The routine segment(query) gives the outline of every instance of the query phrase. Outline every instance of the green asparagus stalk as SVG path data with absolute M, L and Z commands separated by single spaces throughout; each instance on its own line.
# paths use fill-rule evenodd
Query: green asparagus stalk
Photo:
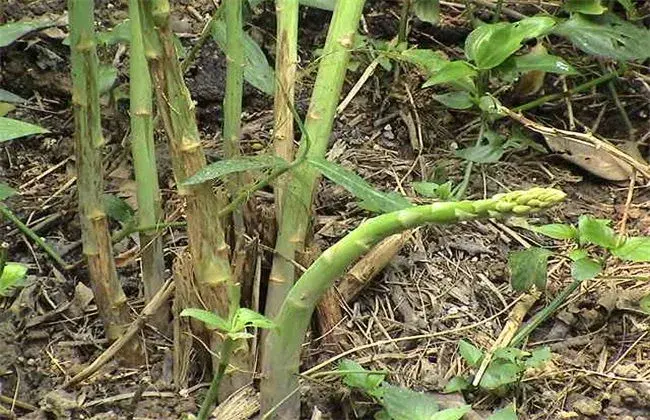
M 308 158 L 322 158 L 326 152 L 335 114 L 343 84 L 350 55 L 365 0 L 339 0 L 334 11 L 310 103 L 300 147 L 302 149 L 309 147 Z M 294 264 L 296 253 L 302 251 L 311 214 L 311 206 L 315 189 L 319 178 L 318 172 L 306 163 L 292 171 L 290 184 L 283 200 L 281 217 L 272 270 L 270 277 L 266 305 L 266 315 L 273 317 L 278 311 L 284 299 L 295 281 Z
M 107 339 L 113 341 L 120 337 L 130 321 L 127 300 L 117 276 L 112 250 L 112 245 L 102 199 L 103 189 L 103 175 L 101 149 L 104 143 L 101 127 L 98 80 L 98 62 L 93 24 L 93 0 L 68 0 L 73 90 L 72 100 L 75 124 L 75 149 L 78 179 L 79 209 L 81 224 L 83 252 L 88 263 L 90 281 L 100 316 L 104 322 Z M 137 354 L 130 349 L 127 353 Z
M 138 0 L 129 0 L 129 12 L 131 27 L 130 62 L 131 145 L 137 186 L 138 214 L 138 226 L 156 225 L 162 218 L 162 209 L 156 164 L 152 116 L 152 89 L 145 51 Z M 149 303 L 164 283 L 164 266 L 162 237 L 155 232 L 147 231 L 140 231 L 139 236 L 142 253 L 141 263 L 145 302 Z M 168 304 L 162 306 L 150 321 L 161 331 L 165 332 L 169 331 L 170 308 Z
M 547 208 L 565 198 L 565 193 L 554 189 L 534 188 L 527 191 L 518 191 L 496 195 L 489 199 L 474 201 L 446 202 L 413 207 L 373 218 L 366 221 L 322 254 L 301 277 L 292 289 L 283 304 L 275 320 L 277 327 L 271 331 L 267 339 L 265 348 L 269 356 L 269 363 L 265 365 L 267 370 L 263 372 L 261 386 L 262 414 L 276 406 L 274 418 L 287 419 L 298 418 L 299 396 L 289 397 L 298 388 L 298 375 L 302 343 L 316 304 L 337 278 L 344 273 L 349 264 L 365 253 L 380 241 L 390 235 L 428 223 L 447 224 L 480 218 L 527 214 Z
M 276 58 L 275 69 L 276 79 L 274 101 L 274 129 L 273 138 L 275 154 L 289 162 L 293 160 L 294 152 L 294 132 L 292 108 L 294 104 L 296 73 L 297 60 L 299 0 L 276 0 L 277 41 L 276 46 Z M 276 209 L 276 219 L 280 225 L 282 210 L 282 204 L 286 191 L 289 174 L 279 178 L 275 183 L 274 194 Z

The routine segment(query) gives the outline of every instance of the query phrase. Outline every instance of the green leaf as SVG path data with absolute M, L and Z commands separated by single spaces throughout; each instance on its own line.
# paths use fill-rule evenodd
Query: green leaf
M 8 185 L 0 182 L 0 202 L 14 195 L 18 194 L 19 193 Z
M 456 150 L 455 154 L 463 159 L 477 163 L 491 163 L 499 161 L 505 152 L 505 151 L 502 145 L 488 144 L 486 145 L 480 145 Z
M 243 330 L 248 327 L 253 327 L 265 329 L 271 329 L 275 328 L 275 323 L 271 320 L 263 315 L 247 308 L 240 307 L 237 311 L 233 323 L 232 332 L 238 332 Z
M 578 239 L 578 231 L 574 226 L 566 224 L 546 224 L 548 225 L 537 226 L 533 226 L 532 229 L 533 231 L 557 240 L 561 240 Z
M 471 405 L 463 405 L 458 407 L 450 408 L 439 411 L 428 417 L 423 418 L 423 420 L 458 420 L 462 418 L 465 414 L 471 410 Z
M 504 408 L 496 411 L 486 420 L 518 420 L 514 406 L 511 404 Z
M 432 182 L 417 182 L 411 183 L 415 191 L 422 196 L 429 198 L 438 198 L 444 200 L 450 199 L 452 188 L 452 183 L 449 181 L 443 184 L 439 184 Z
M 216 329 L 223 332 L 230 332 L 231 327 L 228 321 L 222 318 L 216 314 L 212 312 L 206 310 L 194 308 L 185 308 L 180 314 L 180 316 L 187 316 L 198 320 L 206 324 L 209 328 Z
M 8 46 L 23 36 L 33 31 L 53 26 L 53 22 L 49 20 L 44 20 L 42 21 L 31 21 L 8 23 L 0 26 L 0 48 Z
M 347 359 L 344 359 L 339 363 L 338 370 L 343 372 L 343 383 L 349 387 L 361 389 L 367 393 L 372 393 L 381 385 L 385 378 L 386 374 L 384 373 L 374 373 L 371 371 L 364 369 L 358 362 Z
M 9 262 L 5 264 L 5 265 L 1 275 L 0 276 L 0 296 L 8 296 L 10 289 L 21 286 L 25 278 L 28 269 L 25 265 L 18 263 L 13 262 Z
M 254 40 L 246 33 L 244 33 L 244 77 L 246 81 L 259 90 L 271 96 L 274 94 L 275 84 L 275 78 L 274 71 L 270 65 L 264 53 Z M 225 51 L 226 39 L 226 28 L 224 20 L 218 20 L 213 23 L 211 35 L 222 50 Z
M 439 0 L 415 0 L 415 3 L 413 5 L 413 10 L 415 14 L 420 20 L 434 24 L 438 23 L 440 15 L 440 11 Z
M 613 14 L 608 13 L 600 16 L 587 16 L 580 14 L 573 14 L 571 18 L 560 24 L 555 28 L 554 33 L 570 40 L 576 47 L 589 54 L 611 58 L 622 61 L 635 60 L 644 60 L 650 57 L 650 51 L 647 47 L 650 43 L 650 31 L 621 19 Z
M 0 89 L 0 102 L 13 103 L 24 103 L 26 100 L 23 98 L 10 92 L 3 89 Z
M 633 3 L 632 0 L 617 0 L 619 4 L 621 4 L 626 11 L 626 12 L 628 19 L 636 17 L 638 13 L 637 12 L 636 8 Z
M 104 194 L 103 197 L 104 209 L 109 217 L 119 222 L 123 225 L 127 225 L 133 223 L 135 220 L 135 212 L 128 203 L 122 199 L 112 194 Z
M 572 262 L 571 267 L 571 273 L 573 278 L 577 280 L 585 280 L 593 278 L 597 276 L 602 270 L 601 265 L 597 262 L 591 259 L 587 258 L 582 258 Z
M 650 261 L 650 237 L 631 237 L 626 239 L 623 244 L 615 248 L 611 249 L 613 255 L 625 261 L 640 262 L 646 262 Z
M 578 72 L 568 63 L 560 57 L 548 54 L 530 53 L 513 57 L 515 70 L 521 73 L 532 71 L 541 71 L 549 73 L 572 75 L 578 74 Z
M 49 131 L 41 127 L 31 124 L 16 120 L 3 117 L 0 117 L 0 143 L 17 138 L 37 134 L 48 133 Z
M 650 294 L 647 295 L 640 299 L 639 304 L 640 309 L 645 313 L 649 315 L 650 315 Z
M 227 335 L 230 339 L 234 341 L 241 340 L 246 340 L 255 337 L 253 334 L 243 331 L 239 331 L 241 332 L 231 332 L 227 333 Z
M 538 16 L 523 19 L 515 23 L 507 23 L 503 22 L 481 25 L 468 36 L 465 43 L 465 54 L 470 60 L 474 61 L 479 69 L 491 69 L 503 63 L 506 59 L 519 50 L 523 41 L 545 35 L 555 24 L 555 19 L 544 16 Z
M 465 91 L 459 91 L 457 92 L 451 92 L 443 94 L 437 95 L 433 95 L 432 98 L 437 101 L 441 103 L 449 108 L 456 109 L 467 109 L 472 107 L 475 105 L 470 94 Z
M 525 360 L 525 366 L 528 368 L 539 368 L 551 359 L 552 356 L 550 347 L 544 346 L 536 349 L 532 351 L 531 356 Z
M 433 396 L 411 390 L 406 388 L 394 386 L 384 383 L 380 386 L 383 392 L 380 401 L 389 416 L 394 420 L 426 420 L 431 419 L 431 415 L 439 410 L 439 405 Z
M 588 251 L 584 249 L 578 248 L 580 249 L 575 249 L 569 252 L 568 256 L 572 261 L 576 261 L 580 259 L 585 258 L 588 256 Z
M 121 22 L 114 26 L 111 30 L 107 31 L 99 32 L 97 35 L 97 41 L 105 46 L 109 46 L 121 43 L 127 44 L 130 43 L 131 37 L 131 25 L 129 19 L 125 19 L 125 20 Z
M 100 94 L 104 94 L 109 92 L 113 87 L 117 79 L 118 73 L 118 69 L 110 65 L 100 65 L 98 73 L 98 82 L 99 90 Z
M 432 74 L 441 70 L 444 66 L 450 62 L 450 61 L 442 56 L 438 51 L 427 49 L 409 49 L 402 52 L 399 57 L 401 60 L 419 67 L 428 74 Z
M 523 250 L 509 253 L 508 262 L 511 273 L 511 284 L 514 289 L 518 291 L 527 291 L 533 284 L 541 289 L 545 288 L 547 279 L 547 272 L 548 258 L 552 255 L 551 251 L 541 248 L 534 247 Z
M 479 105 L 480 109 L 488 114 L 497 115 L 505 115 L 501 110 L 502 105 L 499 100 L 494 97 L 490 95 L 485 95 L 479 98 Z
M 201 169 L 195 174 L 184 181 L 183 185 L 194 185 L 203 183 L 212 180 L 223 177 L 230 174 L 249 171 L 260 171 L 270 169 L 279 170 L 289 165 L 284 159 L 274 155 L 261 155 L 257 156 L 249 156 L 218 161 L 208 165 Z
M 479 384 L 480 387 L 489 390 L 493 390 L 502 386 L 514 383 L 519 379 L 522 369 L 517 364 L 500 359 L 492 361 L 484 373 Z
M 459 340 L 459 351 L 460 355 L 470 366 L 475 367 L 478 365 L 483 356 L 483 353 L 480 349 L 464 339 Z
M 425 82 L 422 87 L 424 88 L 440 84 L 454 82 L 464 78 L 472 78 L 476 76 L 477 72 L 470 64 L 464 61 L 451 61 L 444 65 Z
M 584 244 L 588 243 L 600 246 L 607 249 L 612 249 L 617 247 L 618 239 L 614 231 L 609 225 L 612 221 L 605 219 L 597 219 L 593 217 L 585 215 L 579 217 L 578 227 L 580 244 Z
M 498 348 L 494 351 L 493 356 L 494 359 L 502 359 L 514 363 L 523 358 L 527 353 L 520 349 L 512 347 L 504 347 L 502 348 Z
M 382 212 L 390 212 L 404 209 L 413 206 L 406 198 L 396 194 L 387 194 L 375 189 L 362 178 L 358 175 L 338 165 L 323 158 L 313 158 L 308 160 L 309 163 L 331 181 L 341 186 L 356 197 L 362 200 L 367 208 Z
M 600 0 L 565 0 L 564 5 L 564 9 L 570 12 L 575 12 L 592 15 L 598 15 L 602 14 L 607 11 L 607 8 L 603 6 Z
M 446 385 L 443 392 L 446 393 L 452 393 L 468 389 L 471 385 L 469 381 L 465 377 L 459 376 L 453 376 Z

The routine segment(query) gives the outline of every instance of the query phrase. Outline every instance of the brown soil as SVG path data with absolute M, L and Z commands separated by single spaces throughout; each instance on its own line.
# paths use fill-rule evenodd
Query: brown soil
M 457 355 L 457 343 L 462 337 L 486 349 L 499 334 L 520 294 L 510 288 L 506 254 L 529 244 L 547 245 L 562 253 L 566 247 L 504 222 L 485 221 L 416 230 L 402 251 L 358 299 L 343 306 L 344 320 L 331 334 L 337 341 L 311 334 L 303 365 L 303 371 L 346 351 L 366 367 L 387 370 L 389 382 L 434 393 L 440 392 L 451 377 L 467 371 Z M 147 351 L 144 365 L 137 369 L 127 369 L 112 361 L 83 385 L 64 390 L 62 384 L 101 354 L 107 346 L 94 304 L 82 301 L 88 279 L 83 264 L 65 272 L 7 222 L 2 223 L 0 241 L 9 242 L 11 259 L 29 265 L 29 284 L 11 297 L 0 300 L 0 406 L 25 419 L 76 418 L 176 418 L 196 412 L 210 374 L 203 363 L 194 363 L 188 389 L 175 389 L 171 379 L 172 341 L 147 326 L 140 335 Z M 521 419 L 583 418 L 593 408 L 592 418 L 650 419 L 650 340 L 647 315 L 637 308 L 638 297 L 650 294 L 648 265 L 610 262 L 598 280 L 587 282 L 554 316 L 531 335 L 528 346 L 551 345 L 553 360 L 499 395 L 478 392 L 462 395 L 480 417 L 515 400 Z M 81 260 L 74 179 L 68 50 L 59 40 L 39 32 L 0 51 L 0 87 L 29 99 L 8 116 L 47 127 L 49 134 L 0 144 L 0 180 L 21 191 L 5 203 L 72 264 Z M 335 123 L 329 157 L 352 169 L 378 188 L 413 195 L 410 185 L 442 171 L 456 184 L 462 180 L 465 163 L 454 155 L 454 148 L 472 145 L 479 129 L 469 126 L 476 114 L 449 110 L 431 99 L 432 90 L 420 90 L 421 76 L 403 69 L 399 83 L 394 82 L 393 73 L 379 69 Z M 629 234 L 650 236 L 649 189 L 637 185 L 627 205 L 628 187 L 605 182 L 552 155 L 531 151 L 507 153 L 499 163 L 476 166 L 468 187 L 469 198 L 538 185 L 558 187 L 569 194 L 565 204 L 535 218 L 530 222 L 575 222 L 582 213 L 611 219 L 617 227 L 624 218 Z M 225 66 L 224 54 L 209 40 L 187 75 L 209 159 L 218 159 Z M 127 139 L 128 103 L 104 100 L 107 189 L 133 203 L 134 193 Z M 343 188 L 324 181 L 317 200 L 314 243 L 324 250 L 368 216 Z M 334 374 L 305 382 L 303 397 L 305 419 L 318 407 L 327 419 L 370 418 L 376 406 L 360 403 L 360 396 L 348 392 Z M 443 6 L 443 20 L 438 27 L 416 21 L 408 41 L 426 48 L 442 48 L 449 56 L 459 56 L 470 25 L 458 7 Z M 612 140 L 627 138 L 624 124 L 605 87 L 572 98 L 574 122 L 591 127 L 602 107 L 606 107 L 596 132 Z M 247 85 L 242 146 L 247 153 L 270 147 L 272 99 Z M 312 48 L 323 45 L 329 13 L 304 9 L 300 51 L 303 69 L 297 109 L 304 114 L 316 70 L 304 65 L 313 59 Z M 620 79 L 615 85 L 626 106 L 639 139 L 650 131 L 647 91 L 641 81 Z M 143 308 L 135 241 L 129 238 L 116 245 L 120 276 L 135 313 Z M 399 2 L 382 0 L 366 8 L 364 35 L 388 40 L 397 33 Z M 175 18 L 185 46 L 192 44 L 205 23 L 195 15 L 205 16 L 213 9 L 210 1 L 175 1 Z M 64 12 L 65 1 L 8 0 L 0 8 L 0 22 Z M 275 24 L 270 3 L 251 15 L 249 28 L 273 62 Z M 157 150 L 166 215 L 180 210 L 163 136 Z M 545 124 L 567 129 L 569 118 L 564 100 L 538 108 L 527 116 Z M 99 23 L 107 29 L 125 17 L 127 1 L 96 1 Z M 568 265 L 563 263 L 550 275 L 548 291 L 529 312 L 537 312 L 571 280 Z M 187 244 L 183 228 L 165 234 L 167 268 Z M 413 116 L 422 130 L 422 149 L 417 151 L 401 113 Z M 347 92 L 369 62 L 365 54 L 355 53 L 360 68 L 348 76 Z M 560 40 L 553 46 L 572 62 L 585 59 Z M 260 193 L 256 203 L 267 216 L 273 214 L 267 192 Z M 263 243 L 273 246 L 273 225 L 258 228 Z M 557 92 L 562 86 L 556 77 L 548 77 L 545 93 Z M 121 84 L 126 81 L 127 58 L 120 59 Z M 261 249 L 265 272 L 273 255 Z M 430 337 L 392 342 L 386 339 L 424 335 Z M 109 49 L 101 56 L 112 61 L 117 49 Z M 496 127 L 506 131 L 512 124 L 502 121 Z M 516 104 L 517 99 L 505 95 L 503 103 Z M 334 370 L 334 360 L 319 371 Z

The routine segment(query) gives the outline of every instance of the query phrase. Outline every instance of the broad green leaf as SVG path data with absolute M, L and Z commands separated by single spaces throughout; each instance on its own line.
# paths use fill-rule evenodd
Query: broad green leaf
M 510 384 L 517 382 L 520 376 L 522 369 L 517 364 L 499 359 L 498 359 L 491 362 L 480 381 L 479 386 L 484 389 L 491 390 Z
M 483 356 L 483 353 L 480 349 L 464 339 L 459 340 L 459 354 L 470 366 L 475 367 L 478 365 Z
M 649 294 L 645 296 L 639 301 L 639 306 L 642 311 L 647 314 L 650 315 L 650 294 Z
M 498 348 L 494 351 L 493 356 L 494 359 L 501 359 L 515 363 L 516 362 L 524 357 L 527 353 L 520 349 L 512 347 L 505 347 L 501 348 Z
M 443 184 L 439 184 L 432 182 L 416 182 L 412 183 L 414 190 L 419 194 L 424 197 L 431 198 L 438 198 L 444 200 L 450 199 L 452 188 L 452 183 L 449 181 Z
M 478 104 L 480 109 L 488 114 L 495 115 L 505 115 L 501 110 L 502 105 L 499 100 L 494 97 L 490 95 L 485 95 L 480 98 Z
M 566 255 L 573 261 L 576 261 L 580 259 L 585 258 L 588 256 L 588 251 L 585 249 L 578 248 L 571 251 Z
M 198 320 L 206 324 L 210 328 L 216 329 L 220 331 L 226 332 L 230 332 L 231 327 L 228 321 L 222 318 L 216 314 L 212 312 L 201 309 L 195 308 L 185 308 L 180 314 L 180 316 L 187 316 Z
M 545 35 L 555 24 L 555 19 L 548 17 L 538 16 L 523 19 L 515 23 L 508 23 L 502 22 L 482 25 L 470 33 L 465 43 L 465 54 L 470 60 L 474 61 L 479 69 L 491 69 L 503 63 L 506 59 L 519 50 L 523 41 Z
M 243 331 L 239 331 L 241 332 L 231 332 L 227 333 L 227 335 L 230 339 L 234 341 L 241 340 L 245 340 L 253 338 L 254 336 L 253 334 Z
M 271 329 L 276 327 L 273 321 L 261 314 L 247 308 L 242 307 L 237 310 L 233 324 L 232 332 L 238 332 L 243 330 L 248 327 L 252 327 L 266 329 Z
M 422 87 L 424 88 L 440 84 L 450 83 L 465 78 L 472 78 L 476 76 L 477 72 L 470 64 L 464 61 L 451 61 L 444 65 L 425 82 Z
M 650 49 L 646 47 L 650 44 L 650 31 L 645 28 L 639 27 L 612 14 L 608 13 L 600 16 L 587 16 L 580 14 L 573 14 L 571 18 L 558 25 L 553 32 L 570 40 L 576 47 L 589 54 L 611 58 L 624 61 L 633 60 L 644 60 L 650 57 Z
M 313 158 L 308 160 L 309 163 L 331 181 L 341 186 L 353 195 L 363 201 L 367 208 L 375 209 L 382 212 L 390 212 L 404 209 L 413 206 L 405 197 L 394 194 L 389 194 L 379 191 L 374 188 L 358 175 L 338 165 L 323 158 Z
M 611 249 L 612 254 L 623 260 L 635 262 L 646 262 L 650 261 L 650 237 L 631 237 L 626 239 L 624 243 L 621 246 Z
M 431 416 L 423 418 L 422 420 L 458 420 L 462 418 L 465 414 L 471 410 L 471 405 L 462 405 L 462 406 L 451 408 L 445 409 L 432 414 Z
M 603 247 L 607 249 L 612 249 L 617 246 L 618 238 L 614 231 L 609 225 L 612 221 L 604 219 L 597 219 L 593 217 L 585 215 L 580 216 L 578 224 L 579 238 L 581 244 L 589 243 Z
M 5 102 L 0 102 L 0 117 L 3 117 L 17 108 L 13 104 Z
M 24 103 L 26 100 L 23 98 L 10 92 L 3 89 L 0 89 L 0 102 L 13 103 Z
M 27 273 L 27 266 L 19 263 L 11 262 L 5 263 L 5 265 L 1 275 L 0 276 L 0 296 L 7 296 L 10 289 L 17 287 L 22 285 Z
M 249 156 L 218 161 L 208 165 L 201 169 L 195 174 L 185 180 L 184 185 L 194 185 L 199 184 L 229 175 L 234 173 L 250 171 L 260 171 L 269 169 L 280 170 L 289 164 L 283 159 L 274 155 L 260 155 L 258 156 Z
M 338 370 L 343 372 L 343 383 L 349 387 L 361 389 L 369 394 L 379 387 L 384 380 L 386 375 L 385 373 L 374 373 L 371 371 L 364 369 L 358 362 L 347 359 L 344 359 L 339 363 Z
M 514 289 L 518 291 L 527 291 L 533 284 L 541 289 L 545 288 L 547 279 L 547 274 L 548 258 L 552 255 L 551 251 L 541 248 L 534 247 L 523 250 L 509 253 L 508 262 L 511 273 L 511 284 Z
M 548 225 L 534 226 L 532 228 L 533 231 L 557 240 L 561 240 L 578 239 L 578 231 L 574 226 L 566 224 L 546 224 Z
M 570 75 L 579 74 L 573 67 L 560 57 L 548 54 L 541 54 L 529 53 L 523 55 L 514 57 L 514 65 L 516 70 L 522 73 L 532 71 L 541 71 L 551 73 Z
M 47 20 L 41 21 L 29 21 L 8 23 L 0 26 L 0 48 L 8 46 L 23 36 L 33 31 L 46 28 L 54 25 L 53 21 Z
M 380 401 L 389 416 L 394 420 L 426 420 L 431 419 L 432 413 L 439 411 L 439 405 L 433 396 L 411 390 L 406 388 L 394 386 L 384 383 L 380 386 L 383 392 Z
M 448 393 L 452 393 L 464 390 L 470 388 L 471 384 L 465 377 L 459 376 L 453 376 L 446 385 L 443 392 Z
M 504 408 L 496 411 L 486 420 L 518 420 L 518 418 L 514 406 L 511 404 Z
M 544 347 L 537 348 L 531 352 L 531 356 L 525 360 L 525 366 L 528 368 L 539 368 L 551 359 L 552 355 L 551 352 L 550 347 L 546 346 L 542 346 Z
M 0 117 L 0 143 L 17 138 L 37 134 L 48 133 L 49 131 L 41 127 L 28 123 L 4 117 Z
M 607 8 L 602 5 L 601 0 L 565 0 L 564 5 L 564 9 L 570 12 L 576 12 L 591 15 L 598 15 L 602 14 L 607 11 Z
M 14 195 L 18 194 L 19 193 L 8 185 L 0 182 L 0 202 Z
M 475 105 L 470 94 L 465 91 L 460 91 L 456 92 L 451 92 L 432 96 L 433 99 L 441 103 L 449 108 L 456 109 L 467 109 L 472 107 Z
M 480 145 L 456 150 L 455 154 L 463 159 L 477 163 L 491 163 L 499 161 L 505 152 L 505 151 L 502 145 L 488 144 L 486 145 Z
M 254 40 L 246 33 L 244 33 L 244 77 L 246 81 L 259 90 L 269 95 L 273 95 L 275 86 L 275 78 L 274 71 L 268 63 L 266 56 Z M 225 51 L 226 39 L 226 28 L 224 20 L 217 20 L 212 27 L 212 36 L 222 50 Z
M 571 273 L 573 278 L 577 280 L 585 280 L 593 278 L 597 276 L 602 270 L 602 266 L 597 262 L 591 259 L 587 258 L 582 258 L 572 262 L 571 267 Z
M 104 94 L 109 92 L 113 87 L 117 79 L 118 73 L 118 69 L 111 65 L 102 65 L 99 67 L 98 78 L 99 78 L 98 82 L 99 90 L 100 94 Z
M 413 5 L 413 10 L 415 14 L 420 20 L 434 24 L 438 22 L 440 15 L 440 11 L 439 0 L 415 0 L 415 3 Z
M 135 212 L 127 202 L 120 198 L 112 194 L 103 194 L 104 209 L 109 217 L 119 222 L 123 225 L 127 225 L 133 223 L 135 220 Z
M 429 74 L 437 72 L 450 62 L 449 60 L 445 58 L 437 51 L 429 49 L 417 49 L 409 49 L 402 52 L 399 57 L 401 60 L 419 67 Z
M 111 30 L 103 32 L 99 32 L 97 35 L 97 41 L 102 44 L 106 46 L 110 46 L 118 43 L 122 43 L 126 44 L 130 43 L 131 37 L 131 27 L 129 18 L 121 22 L 114 26 Z

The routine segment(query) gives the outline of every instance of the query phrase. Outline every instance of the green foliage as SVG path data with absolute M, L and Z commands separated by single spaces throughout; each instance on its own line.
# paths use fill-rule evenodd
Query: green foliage
M 508 139 L 493 130 L 486 130 L 483 136 L 482 140 L 487 140 L 487 143 L 480 144 L 462 149 L 456 150 L 455 154 L 463 159 L 477 163 L 491 163 L 499 161 L 507 150 L 523 150 L 536 144 L 520 133 L 516 133 Z
M 135 212 L 127 202 L 120 198 L 112 194 L 104 194 L 103 197 L 104 208 L 108 217 L 118 222 L 124 226 L 130 225 L 135 222 Z
M 8 185 L 0 182 L 0 202 L 14 195 L 18 194 L 19 193 Z
M 508 263 L 511 273 L 511 284 L 514 289 L 518 291 L 527 291 L 533 284 L 541 289 L 546 288 L 548 259 L 553 254 L 551 251 L 541 248 L 534 247 L 523 250 L 509 253 Z
M 597 219 L 587 215 L 581 215 L 578 222 L 579 242 L 582 244 L 592 244 L 597 245 L 606 249 L 612 249 L 617 247 L 618 242 L 618 238 L 613 229 L 609 225 L 612 221 L 605 219 Z
M 5 264 L 0 276 L 0 296 L 9 296 L 12 289 L 18 287 L 24 284 L 24 280 L 27 272 L 27 266 L 17 263 L 9 262 Z
M 469 92 L 463 91 L 456 91 L 432 96 L 433 99 L 441 103 L 447 107 L 453 109 L 467 109 L 473 107 L 475 103 L 472 97 Z
M 650 261 L 650 237 L 631 237 L 625 239 L 621 245 L 611 250 L 613 255 L 625 261 L 640 262 L 646 262 Z
M 17 138 L 28 136 L 36 134 L 48 133 L 49 131 L 41 127 L 35 125 L 4 117 L 0 117 L 0 143 Z
M 553 32 L 567 38 L 577 47 L 589 54 L 606 57 L 623 61 L 644 60 L 650 57 L 650 51 L 647 47 L 650 43 L 650 31 L 619 18 L 615 15 L 608 13 L 598 16 L 587 16 L 577 13 L 569 19 L 556 26 Z
M 31 32 L 53 26 L 55 24 L 50 20 L 41 20 L 39 21 L 29 21 L 8 23 L 0 26 L 0 48 L 8 46 L 27 34 Z
M 180 316 L 187 316 L 198 320 L 206 324 L 209 328 L 217 330 L 224 333 L 232 340 L 247 339 L 253 337 L 252 334 L 247 333 L 246 329 L 250 327 L 265 329 L 270 329 L 275 328 L 275 324 L 269 319 L 261 314 L 246 308 L 238 308 L 231 320 L 227 320 L 210 311 L 196 308 L 186 308 L 181 312 Z
M 508 406 L 493 413 L 487 420 L 518 420 L 515 409 L 513 405 L 508 405 Z
M 477 367 L 483 357 L 483 352 L 477 347 L 462 338 L 459 342 L 459 352 L 461 356 L 469 365 L 473 367 Z
M 312 158 L 307 162 L 320 172 L 331 181 L 341 186 L 356 197 L 362 200 L 363 207 L 370 211 L 385 213 L 404 209 L 413 206 L 408 200 L 399 194 L 392 194 L 379 191 L 374 188 L 358 175 L 338 165 L 323 158 Z
M 0 89 L 0 102 L 11 103 L 24 103 L 25 99 L 21 97 L 3 89 Z
M 412 185 L 415 191 L 419 194 L 424 197 L 431 198 L 437 198 L 441 200 L 447 200 L 451 199 L 452 195 L 452 185 L 451 181 L 450 181 L 440 184 L 433 182 L 414 182 Z
M 98 73 L 98 85 L 100 94 L 104 94 L 109 92 L 113 87 L 117 81 L 118 71 L 114 66 L 109 64 L 110 65 L 100 65 Z
M 563 7 L 568 11 L 573 12 L 577 12 L 590 15 L 600 15 L 606 12 L 607 8 L 602 5 L 601 0 L 565 0 Z
M 645 313 L 649 315 L 650 315 L 650 294 L 647 295 L 640 299 L 639 304 L 640 309 Z
M 533 52 L 513 57 L 512 56 L 514 70 L 519 73 L 523 73 L 533 71 L 542 71 L 547 73 L 551 73 L 567 75 L 576 75 L 578 73 L 573 67 L 560 57 L 544 53 L 541 54 Z
M 413 10 L 415 14 L 420 20 L 434 24 L 439 21 L 440 13 L 440 9 L 439 0 L 416 0 L 413 4 Z
M 360 364 L 355 361 L 347 359 L 343 359 L 339 364 L 338 370 L 343 374 L 343 382 L 346 386 L 359 389 L 370 395 L 371 395 L 380 387 L 386 376 L 385 372 L 379 372 L 369 371 L 363 368 Z
M 424 88 L 440 84 L 444 84 L 452 82 L 457 82 L 460 80 L 470 80 L 477 75 L 477 71 L 468 63 L 464 61 L 452 61 L 446 63 L 425 82 L 422 87 Z
M 593 278 L 597 276 L 602 270 L 601 264 L 594 260 L 589 258 L 581 258 L 572 262 L 571 267 L 571 273 L 573 278 L 577 280 L 585 280 Z
M 98 43 L 99 43 L 105 46 L 109 46 L 121 43 L 127 44 L 130 43 L 131 37 L 130 19 L 126 19 L 116 25 L 109 31 L 98 32 L 96 36 Z
M 452 393 L 461 391 L 470 388 L 471 384 L 465 377 L 461 376 L 453 376 L 446 385 L 444 389 L 444 393 Z
M 185 180 L 184 185 L 195 185 L 223 177 L 230 174 L 251 171 L 261 171 L 270 169 L 279 170 L 286 168 L 289 164 L 283 158 L 273 155 L 259 155 L 257 156 L 249 156 L 218 161 L 208 165 L 201 169 L 195 174 Z
M 246 33 L 244 33 L 244 77 L 246 81 L 259 90 L 269 95 L 273 95 L 275 86 L 275 76 L 273 68 L 269 64 L 267 58 L 256 42 Z M 211 34 L 214 39 L 222 50 L 225 51 L 226 41 L 226 26 L 224 20 L 216 20 L 212 26 Z
M 555 239 L 559 240 L 578 239 L 578 231 L 574 226 L 566 224 L 546 224 L 548 225 L 536 226 L 532 227 L 531 230 L 549 237 Z

